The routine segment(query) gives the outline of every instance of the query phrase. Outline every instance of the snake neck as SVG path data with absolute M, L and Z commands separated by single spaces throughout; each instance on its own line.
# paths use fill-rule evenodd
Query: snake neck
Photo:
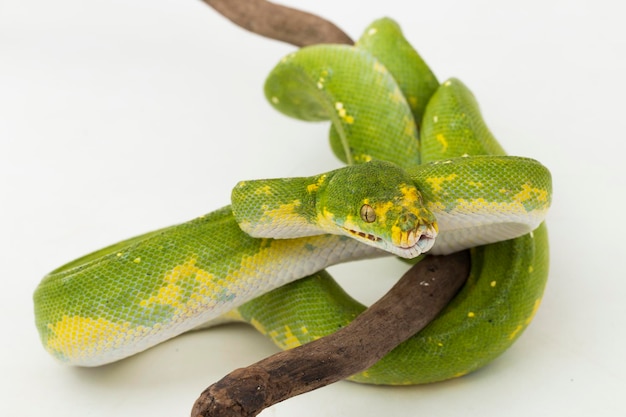
M 323 217 L 319 217 L 317 207 L 318 195 L 332 175 L 332 172 L 308 177 L 303 177 L 256 180 L 239 182 L 232 191 L 231 198 L 233 213 L 236 220 L 243 231 L 254 237 L 285 238 L 295 238 L 323 234 L 329 226 Z

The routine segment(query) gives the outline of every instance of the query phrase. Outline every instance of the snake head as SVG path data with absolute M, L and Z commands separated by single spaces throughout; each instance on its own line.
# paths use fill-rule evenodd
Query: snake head
M 381 249 L 404 258 L 413 258 L 431 249 L 434 244 L 438 231 L 435 216 L 425 207 L 421 194 L 408 174 L 394 164 L 378 161 L 373 161 L 368 163 L 348 167 L 337 171 L 329 178 L 317 204 L 318 220 L 328 232 L 347 235 L 361 242 Z

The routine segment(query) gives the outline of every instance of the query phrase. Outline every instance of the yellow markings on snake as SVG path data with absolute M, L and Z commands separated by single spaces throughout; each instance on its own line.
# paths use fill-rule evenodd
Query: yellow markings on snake
M 430 185 L 433 192 L 435 193 L 439 193 L 443 191 L 443 186 L 444 182 L 448 182 L 453 181 L 458 178 L 458 174 L 453 173 L 445 177 L 434 177 L 426 178 L 426 182 Z
M 457 204 L 455 210 L 459 212 L 475 213 L 479 212 L 486 215 L 496 213 L 523 214 L 527 212 L 523 205 L 518 202 L 504 202 L 488 201 L 481 197 L 482 198 L 471 199 L 473 200 L 459 199 L 456 200 Z
M 242 322 L 245 321 L 245 320 L 238 309 L 234 309 L 222 315 L 222 318 L 226 319 L 230 321 L 238 321 Z
M 533 309 L 528 318 L 526 319 L 525 324 L 527 325 L 531 323 L 538 310 L 541 303 L 541 299 L 536 299 L 533 306 Z
M 256 189 L 254 192 L 257 195 L 272 195 L 272 189 L 270 185 L 266 185 Z
M 395 103 L 401 103 L 406 102 L 406 100 L 401 90 L 397 87 L 393 90 L 393 91 L 389 93 L 389 97 L 392 102 Z
M 284 63 L 291 59 L 295 56 L 295 53 L 291 53 L 287 55 L 281 59 L 281 62 Z
M 154 304 L 169 306 L 175 308 L 178 314 L 184 314 L 195 307 L 200 303 L 202 298 L 215 296 L 220 294 L 219 288 L 223 282 L 216 283 L 214 275 L 196 266 L 196 259 L 192 258 L 184 263 L 175 267 L 167 273 L 163 278 L 165 285 L 157 290 L 156 294 L 151 295 L 150 297 L 139 302 L 140 307 L 149 307 Z M 186 302 L 183 298 L 184 288 L 179 284 L 187 281 L 192 277 L 195 279 L 197 289 L 192 294 Z
M 320 223 L 320 227 L 324 227 L 330 225 L 328 224 L 333 224 L 334 214 L 331 212 L 325 207 L 324 207 L 318 212 L 316 220 L 319 225 Z M 350 216 L 346 217 L 346 222 L 348 222 L 350 218 Z
M 382 65 L 379 61 L 375 61 L 373 67 L 374 71 L 381 73 L 383 73 L 387 72 L 387 70 L 384 65 Z
M 409 117 L 405 117 L 404 116 L 403 121 L 405 123 L 404 134 L 408 136 L 414 136 L 416 135 L 415 124 L 414 120 Z
M 443 347 L 444 345 L 441 341 L 433 339 L 432 337 L 429 337 L 427 341 L 428 341 L 428 343 L 434 344 L 439 347 Z
M 284 335 L 284 339 L 282 343 L 283 347 L 283 349 L 291 349 L 297 347 L 301 345 L 301 343 L 298 338 L 294 335 L 290 327 L 286 325 L 285 328 Z
M 413 204 L 419 201 L 420 201 L 421 198 L 416 188 L 412 186 L 405 184 L 400 185 L 400 190 L 403 196 L 407 203 Z
M 324 184 L 327 178 L 326 174 L 319 176 L 317 181 L 316 183 L 310 184 L 307 187 L 307 192 L 311 194 L 312 193 L 316 192 L 320 187 L 320 186 Z
M 301 201 L 298 199 L 296 199 L 291 202 L 283 204 L 278 207 L 273 209 L 269 209 L 265 211 L 261 220 L 259 221 L 262 223 L 271 222 L 276 219 L 279 219 L 287 217 L 291 217 L 291 215 L 295 214 L 298 216 L 296 209 L 301 205 Z
M 95 319 L 90 317 L 72 316 L 63 316 L 62 320 L 54 324 L 47 324 L 52 334 L 46 343 L 46 348 L 52 352 L 62 352 L 65 358 L 72 360 L 87 356 L 91 356 L 105 352 L 135 343 L 136 339 L 157 331 L 162 326 L 159 322 L 152 327 L 136 325 L 126 321 L 120 322 L 114 322 L 101 317 Z M 175 266 L 163 276 L 164 285 L 147 298 L 139 301 L 139 306 L 143 308 L 149 308 L 154 305 L 162 305 L 172 307 L 175 315 L 185 317 L 191 314 L 201 303 L 203 298 L 213 299 L 220 296 L 221 291 L 228 283 L 222 280 L 217 281 L 214 275 L 196 266 L 196 260 L 192 258 L 180 265 Z M 193 278 L 194 290 L 187 300 L 184 300 L 184 289 L 181 284 L 188 283 Z M 132 261 L 136 263 L 141 262 L 141 258 L 136 258 Z
M 355 155 L 354 158 L 355 163 L 363 163 L 370 162 L 372 159 L 371 155 L 361 154 L 357 155 Z
M 395 225 L 391 227 L 391 239 L 393 243 L 397 246 L 399 246 L 405 243 L 407 239 L 408 233 L 401 230 L 398 226 Z
M 276 330 L 272 330 L 267 334 L 274 342 L 277 346 L 284 350 L 291 349 L 299 346 L 302 344 L 292 331 L 290 327 L 286 325 L 282 333 Z
M 444 204 L 442 202 L 438 201 L 428 201 L 427 203 L 427 207 L 433 214 L 445 212 L 446 208 Z
M 388 202 L 376 204 L 374 208 L 375 210 L 376 216 L 379 220 L 381 223 L 385 223 L 387 220 L 387 216 L 388 212 L 394 208 L 394 204 L 392 201 L 388 201 Z M 369 203 L 366 199 L 363 204 L 367 204 Z
M 514 339 L 523 329 L 531 323 L 538 310 L 541 303 L 541 299 L 536 299 L 534 303 L 533 308 L 531 312 L 528 317 L 524 320 L 523 324 L 519 324 L 509 336 L 510 340 Z
M 253 255 L 242 257 L 240 267 L 236 270 L 230 272 L 227 277 L 219 279 L 214 275 L 196 266 L 196 259 L 191 259 L 183 264 L 175 267 L 164 276 L 165 285 L 148 298 L 139 302 L 140 306 L 147 307 L 153 304 L 165 305 L 175 308 L 175 315 L 184 317 L 191 314 L 204 300 L 211 299 L 218 301 L 225 294 L 236 293 L 239 287 L 245 283 L 245 277 L 270 275 L 274 272 L 271 264 L 266 261 L 281 256 L 295 256 L 303 248 L 291 244 L 289 239 L 272 240 L 268 247 L 263 248 Z M 191 278 L 195 281 L 194 290 L 187 301 L 183 300 L 183 288 L 178 283 L 186 282 Z M 324 236 L 310 238 L 312 245 L 323 245 Z M 252 324 L 263 334 L 269 333 L 257 322 Z M 229 318 L 235 318 L 231 314 Z M 110 331 L 116 331 L 116 327 Z
M 345 123 L 350 124 L 354 123 L 354 117 L 348 114 L 347 115 L 347 110 L 345 109 L 344 104 L 340 102 L 336 102 L 335 104 L 335 108 L 339 116 Z
M 525 327 L 522 325 L 518 325 L 509 336 L 510 341 L 511 340 L 515 338 L 523 329 Z
M 320 90 L 322 90 L 326 81 L 326 77 L 328 76 L 328 72 L 327 70 L 323 70 L 316 84 L 317 88 Z
M 522 190 L 517 194 L 512 197 L 514 201 L 517 201 L 521 203 L 533 199 L 535 199 L 541 202 L 548 202 L 548 194 L 547 190 L 534 187 L 532 187 L 528 184 L 522 184 Z
M 69 359 L 75 359 L 87 355 L 104 352 L 113 348 L 118 348 L 126 343 L 131 343 L 136 336 L 150 332 L 153 328 L 141 326 L 132 327 L 130 322 L 117 323 L 101 318 L 96 319 L 76 316 L 63 316 L 62 320 L 53 325 L 49 323 L 48 327 L 54 335 L 47 340 L 46 347 L 50 352 L 63 352 L 63 355 Z
M 444 135 L 440 133 L 435 136 L 436 140 L 440 143 L 442 147 L 441 152 L 446 152 L 449 146 L 447 141 Z
M 291 239 L 278 239 L 272 240 L 269 245 L 258 250 L 254 255 L 242 256 L 239 269 L 232 271 L 228 277 L 228 281 L 236 285 L 238 284 L 245 285 L 246 277 L 255 276 L 271 276 L 276 274 L 275 267 L 276 266 L 267 261 L 285 256 L 285 258 L 296 257 L 302 251 L 306 250 L 305 248 L 292 244 Z M 327 240 L 326 236 L 321 235 L 317 236 L 313 236 L 308 239 L 308 243 L 313 246 L 323 247 Z
M 252 318 L 249 322 L 253 327 L 263 335 L 267 335 L 268 333 L 265 327 L 256 319 Z
M 271 338 L 274 343 L 280 347 L 280 342 L 278 341 L 278 337 L 279 333 L 275 330 L 273 330 L 268 333 L 267 334 L 268 337 Z

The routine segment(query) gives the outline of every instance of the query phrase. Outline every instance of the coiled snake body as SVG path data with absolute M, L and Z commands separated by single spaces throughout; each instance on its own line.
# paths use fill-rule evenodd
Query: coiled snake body
M 484 365 L 505 350 L 528 325 L 541 300 L 548 270 L 547 232 L 542 222 L 551 202 L 551 182 L 548 170 L 532 159 L 506 156 L 485 125 L 472 95 L 460 81 L 452 79 L 440 84 L 391 19 L 374 21 L 355 46 L 323 45 L 306 47 L 284 58 L 271 73 L 264 89 L 269 100 L 279 111 L 306 120 L 331 119 L 331 147 L 349 166 L 313 177 L 240 182 L 233 190 L 232 205 L 185 223 L 148 233 L 102 249 L 54 270 L 43 279 L 34 295 L 36 321 L 45 349 L 62 361 L 81 366 L 95 366 L 121 359 L 179 334 L 217 320 L 245 320 L 283 348 L 291 348 L 328 334 L 348 323 L 364 309 L 337 286 L 323 268 L 340 262 L 392 254 L 411 259 L 425 252 L 441 254 L 472 248 L 472 268 L 467 284 L 435 321 L 366 371 L 351 378 L 356 381 L 380 384 L 412 384 L 436 381 L 466 374 Z

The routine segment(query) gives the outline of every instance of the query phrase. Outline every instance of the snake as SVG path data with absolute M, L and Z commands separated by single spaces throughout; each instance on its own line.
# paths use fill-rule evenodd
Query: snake
M 229 321 L 247 322 L 284 350 L 318 339 L 347 325 L 366 308 L 344 291 L 325 268 L 343 262 L 387 256 L 418 262 L 422 257 L 470 250 L 471 268 L 466 284 L 431 324 L 404 342 L 370 368 L 349 378 L 357 382 L 388 385 L 422 384 L 462 376 L 486 365 L 505 351 L 529 325 L 540 304 L 548 274 L 548 236 L 544 221 L 552 199 L 550 171 L 535 159 L 507 155 L 485 123 L 473 93 L 456 77 L 440 83 L 393 19 L 382 18 L 367 27 L 355 45 L 320 44 L 304 47 L 280 59 L 263 86 L 268 102 L 281 113 L 306 121 L 330 121 L 329 146 L 345 166 L 321 174 L 305 177 L 245 180 L 234 185 L 230 205 L 183 223 L 136 236 L 73 260 L 44 276 L 34 293 L 35 323 L 45 350 L 63 363 L 79 366 L 97 366 L 123 359 L 183 333 Z

